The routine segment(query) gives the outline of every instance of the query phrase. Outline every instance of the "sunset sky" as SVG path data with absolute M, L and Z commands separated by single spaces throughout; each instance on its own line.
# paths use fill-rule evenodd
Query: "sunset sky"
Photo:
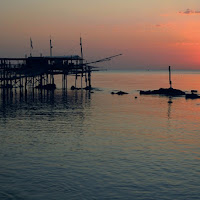
M 45 55 L 49 55 L 49 38 L 51 34 L 53 45 L 53 55 L 65 55 L 80 54 L 79 38 L 81 33 L 83 41 L 84 56 L 86 60 L 91 61 L 114 55 L 123 52 L 123 56 L 113 59 L 110 63 L 100 64 L 106 68 L 127 69 L 163 69 L 170 65 L 177 69 L 200 69 L 200 0 L 170 0 L 166 1 L 156 0 L 90 0 L 1 0 L 0 3 L 0 57 L 22 57 L 26 54 L 30 54 L 30 37 L 32 38 L 33 44 L 33 56 Z

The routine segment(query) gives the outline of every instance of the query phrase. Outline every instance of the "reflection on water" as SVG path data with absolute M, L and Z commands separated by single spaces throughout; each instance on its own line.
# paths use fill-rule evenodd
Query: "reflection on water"
M 168 119 L 171 119 L 171 107 L 173 102 L 172 99 L 173 99 L 170 95 L 168 102 Z
M 43 107 L 51 107 L 51 109 L 68 108 L 73 109 L 82 108 L 82 110 L 85 106 L 89 106 L 91 95 L 92 94 L 88 91 L 80 90 L 81 91 L 76 91 L 58 90 L 54 91 L 41 90 L 31 89 L 25 92 L 25 91 L 18 90 L 14 89 L 16 90 L 2 90 L 1 92 L 0 107 L 0 113 L 3 115 L 0 115 L 6 117 L 15 113 L 20 110 L 37 110 L 42 108 Z
M 85 91 L 63 91 L 59 88 L 53 92 L 28 91 L 21 95 L 19 90 L 11 92 L 1 93 L 0 108 L 0 199 L 90 199 L 164 199 L 168 200 L 175 199 L 179 200 L 186 199 L 198 199 L 200 195 L 199 189 L 200 136 L 199 132 L 200 108 L 199 104 L 200 99 L 190 100 L 180 97 L 170 99 L 174 103 L 169 103 L 170 98 L 159 96 L 139 96 L 137 89 L 156 89 L 165 85 L 165 79 L 160 84 L 155 81 L 164 74 L 152 74 L 138 73 L 134 74 L 128 73 L 100 73 L 93 76 L 93 86 L 99 87 L 103 90 L 92 93 Z M 181 85 L 178 73 L 173 78 L 183 91 L 192 87 L 191 83 Z M 113 95 L 109 92 L 115 89 L 121 90 L 131 93 L 123 96 Z M 184 81 L 189 76 L 194 83 L 199 76 L 185 75 Z M 137 95 L 137 99 L 133 98 Z

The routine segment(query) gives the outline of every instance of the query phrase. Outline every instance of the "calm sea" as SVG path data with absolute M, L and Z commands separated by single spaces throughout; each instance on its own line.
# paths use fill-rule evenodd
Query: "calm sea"
M 161 87 L 169 87 L 167 71 L 160 72 L 156 71 L 110 71 L 106 72 L 97 72 L 92 75 L 92 85 L 96 88 L 92 94 L 87 91 L 73 91 L 63 92 L 61 88 L 61 81 L 59 77 L 56 78 L 58 89 L 53 93 L 28 92 L 27 97 L 19 95 L 19 91 L 14 89 L 12 94 L 1 95 L 0 100 L 0 200 L 36 200 L 40 199 L 57 200 L 65 199 L 86 200 L 94 199 L 99 200 L 103 199 L 164 200 L 195 200 L 200 199 L 200 99 L 192 100 L 187 100 L 183 97 L 172 98 L 172 104 L 168 104 L 169 98 L 161 96 L 140 96 L 138 90 L 157 89 Z M 200 72 L 186 72 L 180 71 L 172 73 L 172 87 L 186 91 L 193 89 L 200 90 Z M 120 96 L 109 94 L 114 90 L 122 90 L 130 94 Z

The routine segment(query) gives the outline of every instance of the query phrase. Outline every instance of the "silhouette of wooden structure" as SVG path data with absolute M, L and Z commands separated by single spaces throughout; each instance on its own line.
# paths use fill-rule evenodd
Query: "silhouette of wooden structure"
M 23 88 L 27 89 L 29 87 L 41 89 L 54 90 L 56 87 L 54 80 L 54 76 L 58 74 L 62 75 L 62 88 L 65 89 L 67 88 L 67 77 L 72 74 L 75 78 L 75 84 L 74 88 L 76 88 L 76 80 L 81 76 L 81 88 L 83 88 L 82 80 L 86 83 L 84 89 L 91 89 L 91 72 L 97 69 L 93 67 L 83 63 L 83 59 L 77 55 L 72 56 L 61 56 L 39 57 L 17 58 L 0 58 L 0 86 L 2 89 Z

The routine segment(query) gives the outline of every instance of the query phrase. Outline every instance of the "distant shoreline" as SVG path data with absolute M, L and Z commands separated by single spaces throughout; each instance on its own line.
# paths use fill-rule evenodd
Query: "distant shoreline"
M 168 69 L 154 69 L 150 70 L 140 69 L 108 69 L 104 68 L 107 70 L 97 71 L 94 73 L 128 73 L 126 72 L 135 73 L 142 73 L 140 72 L 147 73 L 168 73 Z M 176 69 L 172 70 L 173 72 L 174 73 L 190 74 L 200 74 L 200 70 L 187 70 Z

